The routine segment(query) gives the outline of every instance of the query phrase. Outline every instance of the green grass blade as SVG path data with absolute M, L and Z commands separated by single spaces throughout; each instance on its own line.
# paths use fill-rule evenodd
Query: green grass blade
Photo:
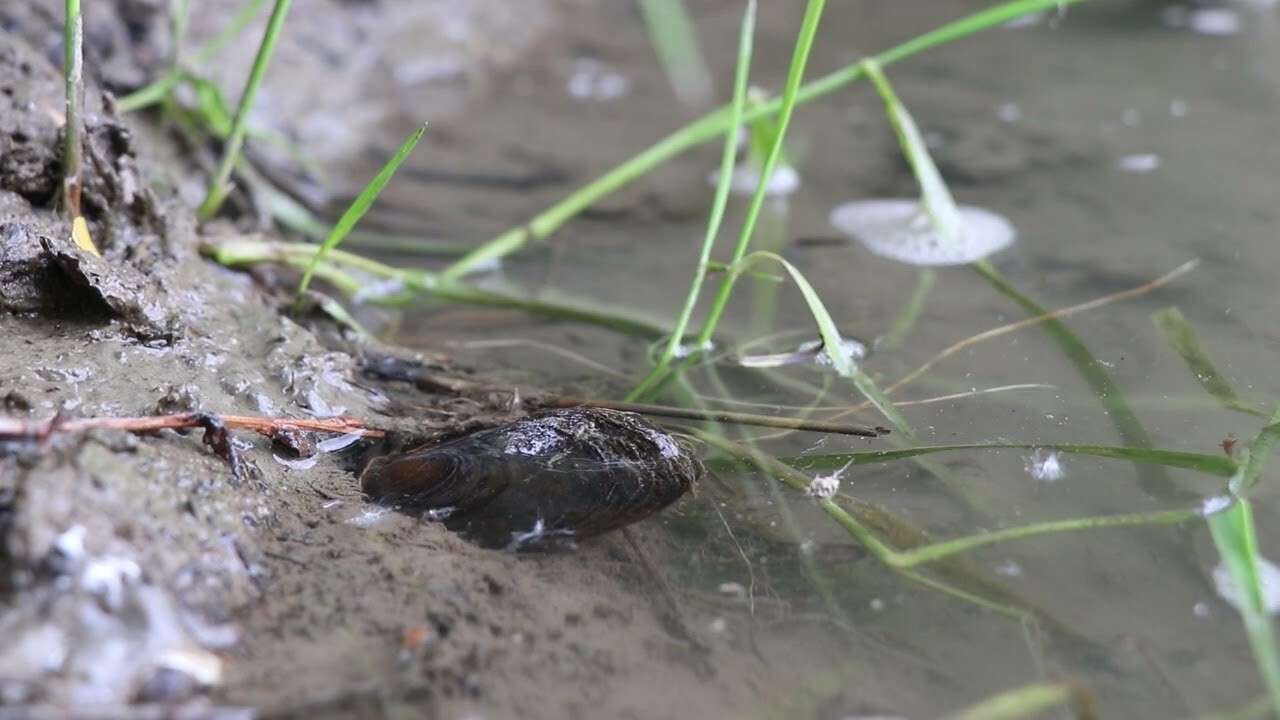
M 291 4 L 291 0 L 275 0 L 275 4 L 247 82 L 243 91 L 233 127 L 225 147 L 217 170 L 208 192 L 197 213 L 198 218 L 203 222 L 213 216 L 221 206 L 229 190 L 228 184 L 232 170 L 238 160 L 248 128 L 249 112 L 265 74 Z
M 1280 423 L 1274 422 L 1277 418 L 1273 416 L 1273 422 L 1261 429 L 1258 433 L 1249 443 L 1247 449 L 1247 455 L 1244 459 L 1244 468 L 1240 478 L 1236 480 L 1234 490 L 1241 493 L 1252 487 L 1260 480 L 1273 448 L 1280 436 Z M 1276 414 L 1280 417 L 1280 408 Z
M 1044 535 L 1119 527 L 1129 527 L 1174 524 L 1182 523 L 1202 516 L 1202 510 L 1198 508 L 1190 509 L 1099 516 L 1050 521 L 999 530 L 947 541 L 938 542 L 922 547 L 895 553 L 891 563 L 900 567 L 912 567 L 994 544 Z
M 1168 307 L 1152 315 L 1152 320 L 1174 350 L 1178 353 L 1203 389 L 1224 407 L 1260 417 L 1268 417 L 1265 412 L 1249 406 L 1241 400 L 1225 377 L 1217 370 L 1204 351 L 1193 329 L 1177 307 Z
M 741 23 L 732 102 L 729 107 L 730 130 L 726 131 L 719 178 L 708 223 L 695 272 L 678 319 L 660 358 L 649 373 L 627 396 L 628 401 L 639 399 L 664 376 L 675 357 L 687 330 L 703 286 L 710 263 L 711 252 L 724 218 L 731 186 L 737 146 L 737 130 L 745 107 L 755 26 L 756 0 L 750 0 Z
M 1222 478 L 1232 477 L 1241 468 L 1237 462 L 1223 455 L 1211 455 L 1177 451 L 1111 446 L 1061 444 L 1003 443 L 977 443 L 979 444 L 922 446 L 902 449 L 816 455 L 782 458 L 778 459 L 792 467 L 811 471 L 836 469 L 848 464 L 855 466 L 893 461 L 946 452 L 965 451 L 986 451 L 999 449 L 1052 450 L 1072 455 L 1081 455 L 1146 463 L 1173 468 L 1191 470 Z M 747 465 L 721 459 L 710 459 L 705 462 L 710 469 L 729 471 L 749 469 Z
M 864 63 L 869 77 L 877 89 L 906 158 L 921 189 L 923 207 L 942 240 L 944 245 L 954 247 L 959 245 L 963 230 L 959 211 L 949 190 L 928 151 L 927 145 L 912 116 L 901 102 L 876 61 L 868 58 Z
M 388 161 L 373 180 L 366 186 L 342 215 L 314 255 L 303 275 L 298 288 L 299 295 L 305 292 L 309 284 L 316 265 L 347 236 L 362 216 L 366 213 L 395 172 L 416 146 L 426 128 L 425 124 L 417 129 Z
M 768 191 L 769 181 L 781 158 L 784 141 L 797 100 L 804 74 L 826 0 L 809 0 L 797 38 L 791 64 L 778 107 L 773 142 L 761 166 L 759 181 L 748 208 L 730 265 L 735 264 L 745 257 Z M 698 337 L 697 347 L 705 345 L 714 335 L 720 319 L 727 307 L 734 283 L 728 276 L 718 289 Z M 838 348 L 839 344 L 827 346 Z
M 1081 720 L 1091 720 L 1096 717 L 1092 696 L 1086 688 L 1071 683 L 1051 682 L 1041 682 L 1009 690 L 983 700 L 958 713 L 946 716 L 945 720 L 1019 720 L 1036 717 L 1060 705 L 1073 704 L 1075 709 L 1075 716 Z
M 1207 518 L 1215 545 L 1237 589 L 1238 605 L 1255 660 L 1271 700 L 1272 711 L 1280 714 L 1280 655 L 1277 651 L 1274 629 L 1266 603 L 1259 570 L 1261 557 L 1249 501 L 1240 496 L 1232 506 Z
M 641 0 L 639 6 L 645 21 L 651 42 L 667 76 L 670 85 L 680 101 L 688 105 L 707 105 L 713 101 L 713 82 L 701 50 L 693 23 L 683 0 Z M 756 10 L 752 7 L 748 12 L 754 16 Z
M 896 429 L 908 438 L 914 438 L 914 429 L 897 408 L 880 389 L 871 377 L 862 371 L 847 353 L 842 352 L 843 340 L 836 325 L 817 292 L 797 268 L 776 253 L 756 252 L 748 256 L 731 269 L 724 285 L 732 288 L 734 281 L 752 265 L 763 260 L 772 260 L 783 267 L 798 287 L 817 326 L 833 368 L 840 375 L 851 380 L 857 388 Z
M 531 242 L 543 239 L 588 207 L 664 162 L 691 148 L 720 136 L 732 127 L 728 108 L 720 108 L 679 129 L 572 194 L 526 223 L 506 231 L 487 242 L 444 271 L 441 276 L 446 279 L 456 279 L 487 263 L 517 251 Z M 875 60 L 883 67 L 935 47 L 1033 13 L 1055 10 L 1086 0 L 1020 0 L 978 12 L 910 40 L 875 56 Z M 800 105 L 831 93 L 864 77 L 866 69 L 860 64 L 854 64 L 807 83 L 797 91 L 793 102 Z M 778 112 L 783 100 L 775 98 L 745 110 L 740 123 L 749 123 Z

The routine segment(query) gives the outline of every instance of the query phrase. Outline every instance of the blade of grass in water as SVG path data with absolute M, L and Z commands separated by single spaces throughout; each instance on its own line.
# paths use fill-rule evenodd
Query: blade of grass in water
M 849 355 L 843 349 L 843 342 L 835 323 L 816 291 L 799 270 L 782 257 L 772 253 L 758 252 L 749 256 L 732 269 L 724 284 L 732 289 L 733 281 L 750 265 L 761 260 L 774 260 L 786 270 L 804 297 L 807 307 L 817 326 L 833 368 L 840 376 L 850 379 L 858 389 L 876 409 L 906 437 L 914 438 L 914 430 L 908 421 L 879 388 L 871 377 L 861 370 Z
M 675 94 L 686 105 L 705 106 L 714 101 L 714 90 L 710 72 L 703 57 L 692 21 L 683 0 L 640 0 L 639 5 L 647 27 L 650 39 Z M 755 11 L 753 7 L 748 12 L 753 15 Z
M 662 378 L 677 354 L 688 327 L 709 267 L 711 251 L 722 224 L 731 185 L 737 145 L 737 132 L 745 105 L 753 43 L 756 8 L 756 0 L 749 0 L 740 29 L 739 48 L 732 101 L 729 108 L 730 129 L 726 131 L 719 178 L 707 227 L 696 268 L 683 306 L 672 333 L 659 360 L 645 378 L 625 398 L 633 401 L 645 396 L 646 391 Z
M 232 130 L 223 150 L 223 155 L 208 192 L 197 213 L 199 219 L 203 222 L 213 216 L 221 206 L 229 191 L 229 181 L 232 170 L 238 160 L 248 128 L 249 112 L 272 56 L 292 0 L 276 0 L 269 20 L 243 92 Z
M 730 124 L 730 108 L 720 108 L 674 132 L 530 220 L 495 237 L 444 271 L 442 277 L 456 280 L 477 267 L 517 251 L 530 242 L 545 238 L 589 206 L 664 162 L 737 126 L 778 112 L 784 100 L 776 98 L 745 110 L 738 124 Z M 999 25 L 1022 16 L 1062 8 L 1085 0 L 1019 0 L 983 10 L 919 36 L 875 56 L 875 60 L 883 67 L 930 49 Z M 801 104 L 833 92 L 865 76 L 865 67 L 854 64 L 807 83 L 796 92 L 793 102 Z
M 1224 407 L 1260 417 L 1267 417 L 1266 413 L 1248 405 L 1241 400 L 1228 381 L 1216 368 L 1205 353 L 1193 329 L 1177 307 L 1168 307 L 1152 315 L 1152 320 L 1170 345 L 1182 358 L 1202 388 Z
M 1055 318 L 1046 318 L 1041 325 L 1076 368 L 1092 392 L 1099 400 L 1115 427 L 1124 445 L 1136 448 L 1152 448 L 1152 442 L 1145 429 L 1130 407 L 1121 391 L 1104 367 L 1093 355 L 1085 344 L 1061 321 Z M 970 265 L 998 291 L 1011 299 L 1030 315 L 1039 316 L 1047 314 L 1043 308 L 1014 288 L 989 262 L 984 260 Z M 1156 465 L 1138 464 L 1136 468 L 1141 486 L 1149 494 L 1160 499 L 1177 499 L 1180 494 L 1165 471 Z
M 797 38 L 791 64 L 779 104 L 776 122 L 776 134 L 761 166 L 759 181 L 751 199 L 730 264 L 735 265 L 746 256 L 752 235 L 762 210 L 770 179 L 779 162 L 787 130 L 795 107 L 809 56 L 825 3 L 825 0 L 809 0 Z M 702 347 L 712 339 L 720 319 L 727 308 L 734 283 L 734 277 L 726 277 L 718 289 L 694 347 Z M 828 348 L 843 348 L 836 332 L 837 341 Z M 841 353 L 831 353 L 833 357 Z
M 369 209 L 402 162 L 413 150 L 425 131 L 425 124 L 417 129 L 388 161 L 377 175 L 361 192 L 339 219 L 312 258 L 299 284 L 298 292 L 299 296 L 306 291 L 317 264 L 345 238 L 359 220 Z
M 1040 715 L 1058 706 L 1070 704 L 1074 706 L 1076 720 L 1093 720 L 1097 717 L 1092 696 L 1086 688 L 1077 684 L 1054 682 L 1043 682 L 1024 686 L 997 694 L 978 703 L 960 712 L 946 716 L 944 720 L 1019 720 Z
M 1280 656 L 1277 652 L 1275 634 L 1264 593 L 1263 581 L 1258 573 L 1261 559 L 1249 501 L 1238 496 L 1234 505 L 1207 518 L 1215 545 L 1235 585 L 1238 607 L 1254 657 L 1270 698 L 1273 713 L 1280 713 Z
M 894 450 L 879 450 L 851 453 L 840 453 L 784 458 L 779 459 L 789 465 L 804 470 L 830 470 L 849 464 L 855 466 L 892 461 L 945 452 L 1002 449 L 1019 449 L 1052 450 L 1069 454 L 1127 460 L 1196 471 L 1217 477 L 1232 477 L 1239 469 L 1239 463 L 1225 456 L 1166 450 L 1111 446 L 1077 445 L 1069 444 L 981 443 L 969 445 L 945 445 L 916 447 Z M 742 463 L 733 464 L 710 458 L 706 463 L 710 469 L 730 471 L 747 469 Z

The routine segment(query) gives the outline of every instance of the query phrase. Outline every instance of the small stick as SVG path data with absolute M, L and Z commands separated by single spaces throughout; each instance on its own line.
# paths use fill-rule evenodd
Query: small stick
M 137 433 L 154 432 L 163 429 L 180 429 L 204 427 L 208 418 L 214 418 L 229 428 L 255 431 L 270 438 L 285 430 L 296 429 L 341 433 L 358 433 L 365 437 L 384 437 L 384 431 L 365 428 L 362 420 L 346 417 L 319 420 L 288 418 L 272 418 L 236 415 L 224 415 L 194 412 L 185 412 L 169 415 L 118 418 L 114 417 L 74 418 L 56 417 L 46 421 L 32 421 L 0 417 L 0 437 L 21 438 L 46 438 L 58 432 L 81 432 L 97 428 L 122 430 Z
M 1025 319 L 980 333 L 960 341 L 946 348 L 918 368 L 884 390 L 886 396 L 922 375 L 942 360 L 974 344 L 1011 332 L 1042 323 L 1048 320 L 1061 319 L 1077 313 L 1097 308 L 1117 301 L 1142 295 L 1169 283 L 1198 266 L 1200 259 L 1194 259 L 1181 265 L 1168 273 L 1145 284 L 1076 305 L 1048 312 L 1042 315 Z

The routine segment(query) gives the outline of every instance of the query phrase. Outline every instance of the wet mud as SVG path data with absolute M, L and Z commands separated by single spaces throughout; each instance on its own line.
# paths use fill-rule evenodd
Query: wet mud
M 4 418 L 50 424 L 33 436 L 0 443 L 0 695 L 0 716 L 275 717 L 496 717 L 683 716 L 720 712 L 746 702 L 747 696 L 710 668 L 734 666 L 740 648 L 696 646 L 667 615 L 659 582 L 640 571 L 635 548 L 654 544 L 642 529 L 634 545 L 609 535 L 571 551 L 526 557 L 480 548 L 419 517 L 386 512 L 362 498 L 350 460 L 335 452 L 306 469 L 284 463 L 289 451 L 249 432 L 232 432 L 240 473 L 201 442 L 201 431 L 131 434 L 115 429 L 59 433 L 56 418 L 131 417 L 184 411 L 308 418 L 344 415 L 422 435 L 510 412 L 506 400 L 396 387 L 397 400 L 412 399 L 412 415 L 388 401 L 385 382 L 360 371 L 363 348 L 329 343 L 286 313 L 288 302 L 248 274 L 229 271 L 199 256 L 202 233 L 235 231 L 225 224 L 197 230 L 189 190 L 202 182 L 192 150 L 176 144 L 151 118 L 120 118 L 103 99 L 104 84 L 118 92 L 151 76 L 168 51 L 158 4 L 120 2 L 98 6 L 87 20 L 92 80 L 88 84 L 84 213 L 103 257 L 77 250 L 59 207 L 63 130 L 57 18 L 32 1 L 0 9 L 0 397 Z M 448 358 L 416 358 L 449 376 Z

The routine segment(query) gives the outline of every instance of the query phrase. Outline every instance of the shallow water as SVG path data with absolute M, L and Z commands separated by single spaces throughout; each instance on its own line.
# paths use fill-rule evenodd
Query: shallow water
M 1218 409 L 1155 329 L 1149 315 L 1167 305 L 1179 305 L 1219 368 L 1243 396 L 1266 404 L 1280 391 L 1268 352 L 1278 342 L 1270 269 L 1276 265 L 1274 185 L 1280 112 L 1277 10 L 1243 3 L 1226 5 L 1243 23 L 1235 35 L 1204 34 L 1205 23 L 1153 2 L 1080 6 L 1026 27 L 999 29 L 890 67 L 887 74 L 926 133 L 958 200 L 1001 212 L 1019 228 L 1020 240 L 993 261 L 1018 289 L 1053 309 L 1142 284 L 1195 257 L 1199 267 L 1166 289 L 1072 317 L 1068 322 L 1110 374 L 1159 448 L 1213 453 L 1228 434 L 1249 438 L 1259 422 Z M 1002 544 L 973 554 L 974 562 L 1105 649 L 1109 663 L 1051 642 L 1043 649 L 1008 619 L 920 587 L 867 560 L 853 564 L 845 535 L 806 498 L 757 476 L 723 478 L 734 492 L 709 489 L 644 528 L 646 541 L 696 634 L 760 659 L 721 668 L 715 686 L 678 685 L 697 708 L 728 692 L 763 716 L 838 717 L 869 712 L 931 717 L 1039 678 L 1079 677 L 1097 694 L 1105 717 L 1191 716 L 1237 709 L 1262 692 L 1238 618 L 1209 585 L 1204 528 L 1107 530 Z M 517 174 L 549 166 L 555 179 L 518 190 L 415 183 L 412 172 L 392 187 L 390 201 L 429 197 L 452 233 L 477 240 L 525 218 L 695 115 L 673 101 L 635 17 L 598 9 L 578 13 L 565 37 L 626 83 L 621 97 L 575 103 L 567 97 L 569 62 L 527 68 L 438 124 L 459 146 L 498 148 L 485 168 L 436 159 L 428 146 L 410 163 L 426 169 Z M 1166 492 L 1151 493 L 1132 464 L 1067 455 L 1058 481 L 1035 480 L 1026 469 L 1026 451 L 957 452 L 846 471 L 842 488 L 944 539 L 1041 520 L 1184 507 L 1221 490 L 1218 479 L 1168 470 Z M 667 165 L 480 283 L 574 296 L 670 319 L 679 310 L 711 196 L 705 180 L 719 149 L 706 146 Z M 924 444 L 1009 442 L 1123 444 L 1112 420 L 1050 336 L 1035 327 L 976 345 L 945 361 L 895 396 L 899 401 L 1022 383 L 1048 386 L 902 408 Z M 518 386 L 562 387 L 576 394 L 619 395 L 644 372 L 649 340 L 503 311 L 431 307 L 408 314 L 400 336 L 425 347 L 448 345 L 459 359 L 495 371 Z M 790 200 L 782 238 L 836 237 L 825 220 L 831 207 L 854 198 L 911 195 L 913 186 L 873 91 L 860 84 L 800 109 L 791 135 L 804 186 Z M 851 242 L 785 245 L 784 252 L 817 288 L 843 330 L 866 339 L 886 335 L 916 285 L 919 270 L 874 257 Z M 917 323 L 898 346 L 878 350 L 863 366 L 886 385 L 957 340 L 1025 316 L 968 268 L 942 268 Z M 947 2 L 834 4 L 825 17 L 809 75 L 826 72 L 986 4 Z M 727 370 L 718 379 L 699 371 L 694 384 L 713 398 L 766 403 L 763 412 L 795 412 L 786 406 L 853 404 L 857 392 L 814 368 L 787 368 L 770 373 Z M 726 326 L 726 353 L 786 329 L 771 350 L 791 349 L 810 327 L 797 291 L 759 282 L 737 296 Z M 753 79 L 772 90 L 780 88 L 800 10 L 771 2 L 761 12 Z M 726 92 L 740 7 L 711 2 L 698 10 L 698 27 L 721 92 Z M 835 453 L 903 443 L 793 434 L 764 445 L 777 454 Z M 1275 508 L 1265 482 L 1257 506 L 1265 554 L 1280 555 L 1266 537 Z M 627 681 L 641 694 L 656 681 L 639 667 Z M 530 342 L 571 350 L 585 361 L 566 359 Z M 548 560 L 533 557 L 519 567 L 540 573 Z M 884 422 L 865 410 L 852 420 Z M 744 206 L 732 205 L 730 231 Z

